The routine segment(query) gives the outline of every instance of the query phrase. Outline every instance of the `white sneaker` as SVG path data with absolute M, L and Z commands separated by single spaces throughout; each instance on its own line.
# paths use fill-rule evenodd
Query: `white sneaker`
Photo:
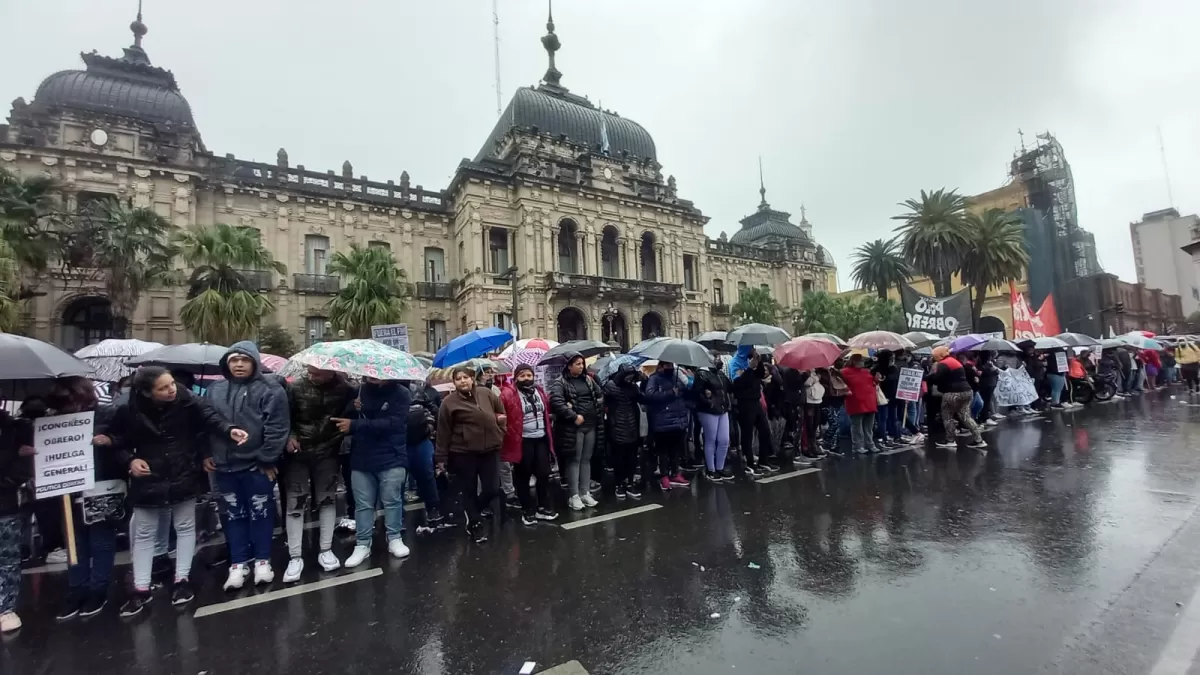
M 985 422 L 985 426 L 990 427 L 994 427 L 999 425 L 998 421 L 994 419 L 989 419 Z
M 318 558 L 318 562 L 324 571 L 329 572 L 335 571 L 341 567 L 341 562 L 332 551 L 323 551 Z
M 578 511 L 583 510 L 584 504 L 579 496 L 576 495 L 569 498 L 568 502 L 568 506 L 571 510 Z
M 370 554 L 370 548 L 366 546 L 355 546 L 355 547 L 351 554 L 344 563 L 344 567 L 351 568 L 358 566 L 368 558 Z
M 223 588 L 226 591 L 241 589 L 244 585 L 249 569 L 245 564 L 235 564 L 230 566 L 228 576 Z
M 304 561 L 300 558 L 292 558 L 289 562 L 284 574 L 283 579 L 283 583 L 293 583 L 298 581 L 301 577 L 304 567 Z
M 589 507 L 595 507 L 598 505 L 598 501 L 590 494 L 585 494 L 580 498 L 584 506 Z
M 5 633 L 13 632 L 21 628 L 23 624 L 19 616 L 14 612 L 8 612 L 0 615 L 0 632 Z
M 356 532 L 356 522 L 354 518 L 347 517 L 343 517 L 338 523 L 336 527 L 337 530 L 342 530 L 352 532 Z
M 264 584 L 268 584 L 272 582 L 274 578 L 274 572 L 269 561 L 264 560 L 256 562 L 254 569 L 254 583 L 257 585 Z
M 1005 417 L 1005 416 L 998 413 L 993 413 L 990 417 L 990 419 L 1000 421 L 1006 418 Z
M 53 550 L 46 556 L 45 560 L 46 564 L 64 564 L 68 562 L 68 554 L 66 550 L 61 548 Z
M 404 558 L 410 555 L 410 550 L 401 539 L 396 539 L 389 542 L 388 549 L 391 555 L 397 558 Z

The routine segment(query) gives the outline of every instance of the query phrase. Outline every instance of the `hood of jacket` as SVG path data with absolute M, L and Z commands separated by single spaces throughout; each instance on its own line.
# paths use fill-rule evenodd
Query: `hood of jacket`
M 563 377 L 570 377 L 569 372 L 570 364 L 577 358 L 582 358 L 582 354 L 578 352 L 571 352 L 566 355 L 566 361 L 562 368 Z M 584 370 L 581 376 L 585 375 L 587 371 L 586 360 L 585 358 L 584 366 Z
M 246 380 L 262 377 L 261 354 L 256 344 L 248 340 L 238 342 L 233 345 L 228 349 L 219 362 L 219 368 L 223 376 L 228 380 L 234 381 L 234 378 L 228 366 L 228 361 L 232 356 L 239 355 L 249 356 L 252 359 L 254 366 L 253 372 L 250 377 L 243 379 Z
M 214 439 L 213 456 L 219 471 L 230 472 L 244 471 L 260 465 L 274 465 L 281 457 L 290 432 L 289 407 L 285 390 L 277 382 L 263 378 L 259 350 L 253 342 L 244 341 L 233 344 L 218 364 L 226 379 L 214 383 L 207 388 L 206 396 L 214 407 L 230 424 L 247 432 L 248 441 L 239 446 L 227 438 Z M 229 358 L 239 354 L 249 356 L 255 364 L 252 374 L 247 378 L 234 379 L 228 367 Z
M 736 378 L 739 371 L 743 371 L 749 367 L 750 356 L 753 351 L 753 346 L 749 345 L 738 346 L 737 351 L 729 361 L 726 367 L 726 374 L 731 380 Z

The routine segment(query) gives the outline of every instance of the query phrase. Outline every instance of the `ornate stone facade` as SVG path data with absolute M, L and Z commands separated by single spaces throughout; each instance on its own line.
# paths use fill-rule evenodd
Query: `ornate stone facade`
M 441 190 L 411 185 L 408 174 L 383 182 L 355 176 L 349 161 L 338 174 L 292 166 L 283 148 L 273 165 L 209 153 L 170 72 L 152 66 L 140 43 L 146 31 L 140 20 L 134 23 L 135 44 L 120 59 L 84 54 L 87 70 L 58 72 L 45 80 L 31 103 L 15 100 L 7 125 L 0 125 L 0 166 L 22 175 L 48 174 L 60 184 L 67 210 L 95 196 L 111 196 L 153 209 L 181 228 L 223 223 L 257 229 L 268 249 L 289 268 L 287 275 L 253 271 L 253 277 L 276 306 L 274 321 L 294 332 L 301 343 L 323 332 L 326 305 L 341 281 L 324 270 L 330 255 L 353 243 L 390 247 L 415 288 L 406 318 L 413 350 L 431 350 L 465 330 L 517 320 L 522 336 L 611 338 L 627 346 L 649 335 L 681 335 L 733 326 L 730 310 L 740 288 L 766 286 L 784 307 L 798 306 L 804 291 L 837 289 L 832 257 L 812 240 L 807 220 L 792 226 L 785 212 L 769 212 L 787 224 L 766 241 L 710 240 L 703 232 L 708 220 L 692 202 L 678 196 L 674 177 L 663 177 L 651 136 L 635 122 L 600 109 L 565 88 L 552 64 L 541 87 L 520 89 L 474 160 L 463 160 L 449 186 Z M 60 278 L 48 281 L 30 306 L 34 335 L 74 349 L 114 331 L 100 288 Z M 178 317 L 185 298 L 181 288 L 151 291 L 139 305 L 127 334 L 173 344 L 190 340 Z M 559 45 L 552 23 L 544 44 L 553 56 Z

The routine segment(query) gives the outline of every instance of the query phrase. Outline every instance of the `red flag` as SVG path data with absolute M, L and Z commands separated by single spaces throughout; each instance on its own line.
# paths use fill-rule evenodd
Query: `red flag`
M 1012 310 L 1013 339 L 1018 341 L 1053 335 L 1057 335 L 1061 331 L 1052 295 L 1048 297 L 1042 306 L 1036 313 L 1032 312 L 1023 294 L 1017 292 L 1014 285 L 1010 284 L 1010 303 Z

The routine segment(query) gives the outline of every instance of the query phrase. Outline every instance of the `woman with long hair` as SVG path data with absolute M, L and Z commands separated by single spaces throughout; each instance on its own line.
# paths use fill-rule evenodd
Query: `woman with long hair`
M 468 532 L 477 544 L 487 540 L 481 521 L 481 510 L 491 504 L 500 491 L 499 476 L 499 452 L 502 448 L 506 427 L 506 412 L 500 400 L 489 387 L 476 385 L 474 371 L 467 367 L 456 367 L 453 371 L 454 391 L 445 397 L 439 410 L 436 438 L 436 462 L 439 467 L 447 467 L 458 488 L 466 518 L 465 523 Z

